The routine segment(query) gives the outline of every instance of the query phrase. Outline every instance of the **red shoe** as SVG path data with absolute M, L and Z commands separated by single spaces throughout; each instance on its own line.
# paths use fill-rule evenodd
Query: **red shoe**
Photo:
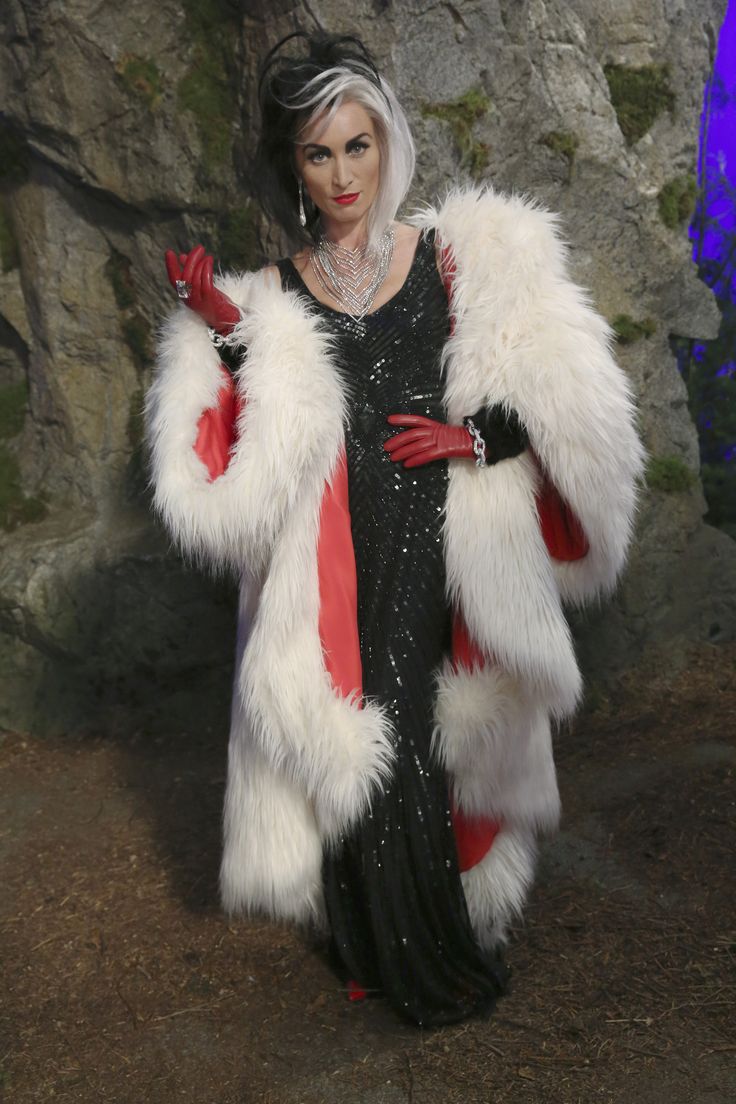
M 353 1002 L 362 1001 L 366 999 L 368 993 L 355 981 L 351 979 L 347 983 L 348 999 Z

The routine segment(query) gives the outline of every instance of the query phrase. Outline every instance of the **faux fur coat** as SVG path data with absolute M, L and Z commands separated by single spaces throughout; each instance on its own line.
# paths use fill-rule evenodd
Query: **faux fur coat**
M 443 351 L 446 421 L 460 425 L 465 414 L 499 403 L 518 412 L 531 444 L 521 455 L 481 469 L 468 460 L 450 460 L 443 530 L 448 592 L 454 609 L 453 652 L 436 672 L 434 750 L 447 769 L 455 808 L 471 823 L 495 824 L 492 846 L 464 865 L 463 884 L 475 932 L 483 946 L 503 942 L 532 882 L 538 835 L 555 830 L 561 810 L 552 751 L 551 722 L 572 716 L 582 696 L 581 679 L 563 603 L 580 606 L 613 592 L 630 544 L 645 453 L 636 431 L 634 393 L 611 355 L 612 333 L 583 291 L 570 280 L 556 217 L 525 197 L 508 197 L 487 189 L 455 189 L 441 206 L 414 217 L 415 225 L 435 229 L 454 266 L 452 293 L 453 332 Z M 362 700 L 353 546 L 351 541 L 344 440 L 349 427 L 345 388 L 329 333 L 305 299 L 256 273 L 223 276 L 216 282 L 243 311 L 231 342 L 243 355 L 232 385 L 201 319 L 182 305 L 175 309 L 161 333 L 157 370 L 146 404 L 156 508 L 179 546 L 202 563 L 235 569 L 241 582 L 220 889 L 226 909 L 264 912 L 281 919 L 323 921 L 320 868 L 323 846 L 366 810 L 375 782 L 392 768 L 392 722 L 378 702 Z M 551 555 L 550 526 L 584 533 L 583 551 Z

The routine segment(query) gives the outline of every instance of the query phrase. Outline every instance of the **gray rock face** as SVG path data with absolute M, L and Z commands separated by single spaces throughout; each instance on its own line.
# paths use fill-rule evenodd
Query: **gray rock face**
M 266 48 L 297 26 L 314 27 L 315 7 L 307 3 L 184 4 L 71 0 L 63 4 L 9 0 L 3 5 L 0 86 L 5 120 L 0 131 L 0 491 L 2 578 L 0 593 L 0 726 L 51 730 L 136 724 L 225 727 L 235 623 L 233 587 L 183 568 L 149 513 L 141 441 L 141 401 L 150 380 L 155 325 L 171 302 L 162 262 L 163 249 L 203 241 L 228 266 L 248 268 L 286 247 L 255 213 L 248 194 L 249 155 L 255 136 L 255 72 Z M 727 0 L 640 0 L 592 5 L 581 0 L 488 0 L 437 4 L 355 2 L 346 7 L 325 0 L 319 14 L 329 30 L 361 30 L 409 112 L 419 149 L 414 200 L 429 199 L 469 173 L 502 189 L 530 192 L 561 214 L 579 282 L 590 288 L 600 311 L 628 331 L 619 356 L 639 395 L 644 443 L 663 465 L 645 495 L 630 567 L 613 603 L 574 618 L 580 657 L 587 680 L 605 682 L 643 657 L 679 663 L 689 640 L 730 640 L 736 620 L 736 543 L 704 523 L 696 433 L 668 341 L 670 335 L 714 337 L 719 319 L 710 292 L 696 279 L 684 222 L 673 228 L 663 223 L 658 196 L 672 180 L 694 173 L 702 95 Z M 646 319 L 648 336 L 631 337 Z

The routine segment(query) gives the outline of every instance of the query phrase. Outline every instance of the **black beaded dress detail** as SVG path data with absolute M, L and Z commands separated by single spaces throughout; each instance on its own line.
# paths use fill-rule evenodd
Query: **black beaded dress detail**
M 318 302 L 288 259 L 278 262 L 283 285 L 309 298 L 336 339 L 340 368 L 348 390 L 350 428 L 346 438 L 351 523 L 357 569 L 359 634 L 364 696 L 388 704 L 397 737 L 397 758 L 392 778 L 375 795 L 370 812 L 324 856 L 322 876 L 334 954 L 344 974 L 367 989 L 382 991 L 398 1012 L 424 1027 L 452 1023 L 475 1013 L 490 1012 L 507 985 L 507 972 L 499 956 L 482 952 L 472 931 L 461 883 L 445 771 L 431 758 L 433 672 L 450 649 L 451 613 L 446 595 L 441 521 L 447 492 L 448 462 L 442 459 L 413 469 L 391 459 L 382 444 L 401 429 L 385 421 L 391 412 L 420 414 L 445 421 L 440 356 L 450 325 L 446 292 L 436 265 L 434 234 L 421 235 L 406 283 L 391 299 L 359 322 Z

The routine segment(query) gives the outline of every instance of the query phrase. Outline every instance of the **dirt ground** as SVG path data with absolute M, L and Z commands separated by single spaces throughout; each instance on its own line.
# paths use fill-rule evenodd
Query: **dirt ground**
M 491 1019 L 425 1032 L 399 1020 L 381 1000 L 350 1005 L 319 949 L 300 935 L 263 923 L 230 923 L 219 913 L 215 894 L 225 762 L 225 734 L 166 738 L 138 731 L 119 741 L 78 735 L 44 742 L 28 734 L 5 734 L 2 744 L 0 932 L 4 957 L 0 1081 L 7 1101 L 238 1104 L 551 1102 L 555 1104 L 720 1104 L 736 1100 L 736 786 L 736 646 L 698 646 L 681 672 L 630 676 L 609 696 L 598 695 L 555 739 L 564 810 L 563 831 L 545 846 L 537 885 L 507 953 L 512 985 Z

